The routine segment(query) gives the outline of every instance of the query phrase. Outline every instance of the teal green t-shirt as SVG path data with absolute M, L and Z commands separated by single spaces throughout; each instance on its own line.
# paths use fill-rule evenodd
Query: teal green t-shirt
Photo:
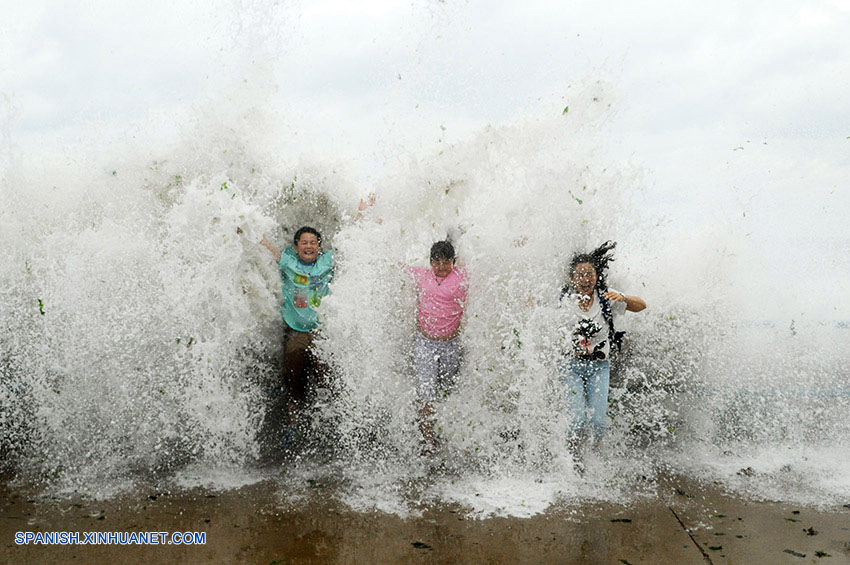
M 328 295 L 328 285 L 333 276 L 332 251 L 321 253 L 313 264 L 306 264 L 301 262 L 293 248 L 289 246 L 281 255 L 279 266 L 282 283 L 283 304 L 281 308 L 281 313 L 284 321 L 288 326 L 297 331 L 306 332 L 311 330 L 318 326 L 318 316 L 314 308 L 320 305 L 322 297 Z

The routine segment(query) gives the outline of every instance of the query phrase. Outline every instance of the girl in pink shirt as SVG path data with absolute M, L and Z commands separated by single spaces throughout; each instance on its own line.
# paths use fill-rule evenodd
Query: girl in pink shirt
M 468 282 L 466 271 L 455 267 L 455 250 L 449 241 L 441 241 L 433 244 L 431 251 L 431 268 L 407 267 L 416 284 L 418 296 L 417 317 L 417 332 L 414 344 L 413 361 L 418 380 L 417 393 L 420 403 L 421 428 L 424 440 L 423 455 L 431 455 L 435 447 L 432 405 L 439 395 L 444 396 L 452 385 L 459 367 L 461 354 L 459 339 L 460 325 L 467 296 Z

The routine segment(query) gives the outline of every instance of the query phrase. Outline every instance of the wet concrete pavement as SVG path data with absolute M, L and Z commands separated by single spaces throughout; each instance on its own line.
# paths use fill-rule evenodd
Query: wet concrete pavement
M 850 507 L 816 509 L 771 502 L 752 502 L 724 493 L 722 486 L 669 478 L 659 483 L 657 496 L 637 499 L 626 505 L 588 503 L 554 508 L 530 518 L 477 518 L 467 515 L 464 508 L 444 506 L 424 509 L 420 517 L 406 518 L 379 512 L 355 512 L 336 501 L 322 488 L 311 489 L 311 495 L 297 504 L 282 504 L 277 496 L 278 485 L 269 481 L 225 492 L 201 490 L 129 494 L 107 501 L 47 496 L 22 488 L 0 488 L 0 563 L 91 563 L 114 562 L 163 563 L 213 562 L 220 563 L 556 563 L 671 564 L 730 563 L 753 564 L 850 563 Z M 16 545 L 15 533 L 24 532 L 205 532 L 204 545 Z

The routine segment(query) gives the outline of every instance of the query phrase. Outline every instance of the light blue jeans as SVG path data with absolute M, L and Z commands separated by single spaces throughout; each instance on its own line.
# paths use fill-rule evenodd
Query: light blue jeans
M 595 439 L 601 438 L 605 433 L 610 373 L 609 361 L 587 360 L 567 357 L 562 359 L 559 365 L 559 379 L 564 388 L 566 405 L 569 420 L 568 435 L 569 439 L 577 439 L 583 433 L 589 433 Z

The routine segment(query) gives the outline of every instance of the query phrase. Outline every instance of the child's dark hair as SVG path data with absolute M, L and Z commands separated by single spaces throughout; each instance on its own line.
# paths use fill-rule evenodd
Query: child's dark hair
M 303 226 L 296 231 L 294 237 L 293 241 L 294 245 L 297 245 L 299 241 L 301 236 L 305 233 L 307 233 L 315 235 L 318 241 L 319 245 L 321 245 L 322 239 L 321 234 L 315 229 L 311 227 L 307 226 Z
M 431 247 L 430 256 L 431 261 L 442 259 L 455 260 L 455 251 L 453 246 L 448 240 L 435 242 Z
M 576 253 L 572 258 L 569 265 L 569 277 L 571 280 L 577 266 L 582 263 L 590 263 L 595 269 L 597 276 L 596 288 L 601 289 L 607 289 L 607 281 L 606 276 L 609 262 L 613 261 L 613 251 L 616 246 L 616 242 L 607 241 L 589 253 Z

